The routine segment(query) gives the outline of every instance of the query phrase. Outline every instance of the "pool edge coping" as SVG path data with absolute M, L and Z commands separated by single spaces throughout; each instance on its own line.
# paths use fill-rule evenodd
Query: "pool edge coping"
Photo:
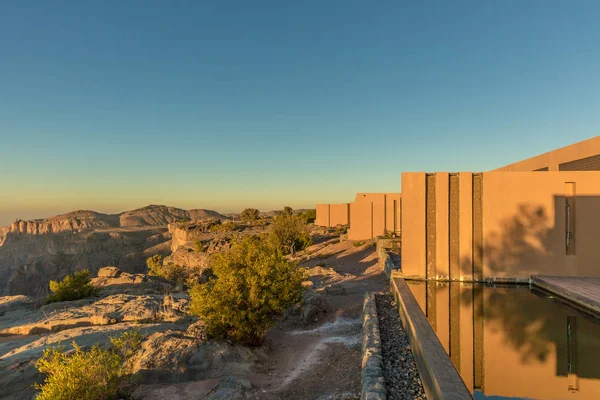
M 584 297 L 579 295 L 578 293 L 566 291 L 559 286 L 543 280 L 544 275 L 532 275 L 531 280 L 531 286 L 532 288 L 556 297 L 567 305 L 583 313 L 595 318 L 600 319 L 600 306 L 588 302 Z
M 412 352 L 414 356 L 427 398 L 443 400 L 474 399 L 436 335 L 409 288 L 404 279 L 396 276 L 390 280 L 390 288 L 393 296 L 396 301 L 399 314 L 408 337 Z

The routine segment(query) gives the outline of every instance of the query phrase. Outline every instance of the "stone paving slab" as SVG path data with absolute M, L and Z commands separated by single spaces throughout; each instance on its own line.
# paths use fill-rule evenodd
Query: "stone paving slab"
M 532 285 L 542 289 L 555 295 L 563 298 L 586 310 L 598 315 L 600 315 L 600 278 L 596 277 L 557 276 L 533 275 L 531 278 Z

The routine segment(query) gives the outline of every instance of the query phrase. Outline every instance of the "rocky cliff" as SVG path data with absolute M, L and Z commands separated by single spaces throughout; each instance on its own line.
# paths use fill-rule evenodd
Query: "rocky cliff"
M 95 273 L 99 268 L 109 265 L 114 265 L 128 272 L 141 272 L 145 270 L 145 260 L 154 254 L 168 255 L 171 251 L 171 236 L 166 226 L 171 223 L 209 217 L 223 220 L 228 218 L 216 212 L 208 210 L 185 210 L 172 207 L 152 205 L 143 208 L 116 214 L 106 214 L 85 210 L 77 211 L 44 219 L 26 221 L 18 220 L 9 226 L 0 227 L 0 296 L 17 294 L 42 295 L 47 293 L 49 279 L 58 279 L 77 269 L 86 268 Z

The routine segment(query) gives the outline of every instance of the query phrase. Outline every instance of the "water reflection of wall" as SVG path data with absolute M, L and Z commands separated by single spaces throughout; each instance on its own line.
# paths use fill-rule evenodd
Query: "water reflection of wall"
M 411 290 L 430 321 L 448 354 L 471 391 L 478 390 L 489 396 L 523 397 L 539 399 L 600 399 L 600 325 L 572 308 L 532 293 L 527 287 L 496 288 L 477 284 L 468 284 L 432 282 L 410 283 Z

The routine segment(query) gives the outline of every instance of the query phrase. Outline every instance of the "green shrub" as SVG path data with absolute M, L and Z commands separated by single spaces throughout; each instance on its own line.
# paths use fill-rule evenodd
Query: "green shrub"
M 171 262 L 165 263 L 161 255 L 155 255 L 152 257 L 148 258 L 146 262 L 148 267 L 148 275 L 161 277 L 175 283 L 183 288 L 184 283 L 189 280 L 198 280 L 203 273 L 203 268 L 199 267 L 187 267 L 177 264 Z
M 150 275 L 157 276 L 161 276 L 162 273 L 163 259 L 162 255 L 158 254 L 156 254 L 146 260 L 146 262 L 148 269 L 148 274 Z
M 337 225 L 334 230 L 334 234 L 339 235 L 346 234 L 348 230 L 348 226 L 346 225 Z
M 233 231 L 237 228 L 237 224 L 235 222 L 229 221 L 223 221 L 225 222 L 218 221 L 218 222 L 214 224 L 209 228 L 210 232 L 214 233 L 223 232 L 228 232 Z
M 296 251 L 302 250 L 311 245 L 313 241 L 307 226 L 303 219 L 298 216 L 285 214 L 279 214 L 274 220 L 269 229 L 268 236 L 270 243 L 285 254 L 290 254 L 294 255 Z
M 206 246 L 201 242 L 202 241 L 196 240 L 194 242 L 194 251 L 199 252 L 197 253 L 202 253 L 206 251 L 207 246 Z
M 310 209 L 312 210 L 307 210 L 300 214 L 300 217 L 305 220 L 306 223 L 314 223 L 314 222 L 316 219 L 316 210 L 314 209 Z
M 140 346 L 142 339 L 138 330 L 124 332 L 120 337 L 111 338 L 111 345 L 110 349 L 104 349 L 96 344 L 86 351 L 73 342 L 74 352 L 65 352 L 64 346 L 52 347 L 44 350 L 42 357 L 35 364 L 38 370 L 46 376 L 43 384 L 36 384 L 36 389 L 42 391 L 37 395 L 36 400 L 82 400 L 115 399 L 129 397 L 132 382 L 129 376 L 130 369 L 128 363 L 131 356 Z
M 364 245 L 365 243 L 365 241 L 356 241 L 358 242 L 354 242 L 353 245 L 355 247 L 360 247 Z
M 98 293 L 99 289 L 90 284 L 89 271 L 87 270 L 80 270 L 68 275 L 61 282 L 50 280 L 49 287 L 52 293 L 46 299 L 46 303 L 66 301 L 71 301 L 85 298 Z
M 240 217 L 241 220 L 248 223 L 252 223 L 258 220 L 260 216 L 260 212 L 258 209 L 252 208 L 246 208 L 241 212 Z
M 207 283 L 194 285 L 190 291 L 190 313 L 197 315 L 205 322 L 208 335 L 213 337 L 232 338 L 248 345 L 257 345 L 261 343 L 267 330 L 286 309 L 301 300 L 304 273 L 295 263 L 291 263 L 277 250 L 258 238 L 247 237 L 240 242 L 234 243 L 228 251 L 215 255 L 212 264 L 213 275 Z
M 293 215 L 294 213 L 292 208 L 288 206 L 286 206 L 279 214 L 289 215 Z

